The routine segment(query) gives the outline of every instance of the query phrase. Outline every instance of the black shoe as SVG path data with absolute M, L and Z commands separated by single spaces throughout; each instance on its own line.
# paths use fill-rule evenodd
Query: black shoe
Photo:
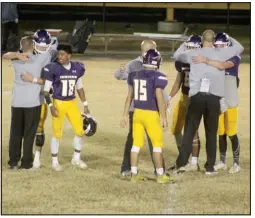
M 17 165 L 13 165 L 8 167 L 10 168 L 8 169 L 13 170 L 17 170 L 19 167 Z
M 168 171 L 174 171 L 176 169 L 176 165 L 175 165 L 171 166 L 171 167 L 166 170 Z
M 21 165 L 18 169 L 23 170 L 27 170 L 32 169 L 32 165 L 30 166 L 25 166 Z

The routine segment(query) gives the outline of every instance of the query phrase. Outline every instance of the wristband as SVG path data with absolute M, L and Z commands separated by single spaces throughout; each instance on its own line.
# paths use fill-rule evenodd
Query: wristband
M 52 107 L 54 105 L 51 103 L 50 102 L 49 107 Z
M 168 96 L 168 101 L 169 101 L 173 98 L 171 96 Z
M 33 83 L 37 84 L 38 82 L 38 78 L 34 77 L 32 81 L 32 83 Z
M 88 102 L 86 101 L 84 101 L 83 104 L 84 106 L 88 106 Z

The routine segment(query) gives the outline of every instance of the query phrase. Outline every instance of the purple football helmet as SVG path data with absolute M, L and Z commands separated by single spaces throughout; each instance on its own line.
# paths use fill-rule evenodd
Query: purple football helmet
M 36 31 L 34 35 L 34 47 L 35 51 L 39 53 L 43 53 L 47 52 L 50 48 L 52 44 L 52 40 L 51 36 L 46 30 L 42 29 L 37 31 Z
M 215 38 L 214 46 L 217 47 L 226 47 L 230 46 L 230 42 L 229 35 L 225 33 L 218 33 Z
M 195 35 L 191 35 L 185 43 L 185 45 L 186 49 L 190 50 L 191 49 L 201 48 L 202 45 L 201 36 Z
M 159 69 L 162 59 L 161 55 L 158 51 L 154 49 L 151 49 L 149 50 L 143 54 L 143 66 L 149 68 Z

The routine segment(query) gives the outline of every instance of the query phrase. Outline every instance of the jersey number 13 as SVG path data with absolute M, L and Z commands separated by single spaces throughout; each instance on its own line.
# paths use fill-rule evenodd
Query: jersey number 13
M 140 80 L 134 79 L 134 99 L 136 100 L 143 101 L 147 101 L 147 91 L 146 87 L 147 81 L 145 80 Z
M 75 88 L 75 84 L 76 80 L 61 80 L 62 84 L 62 96 L 64 97 L 68 96 L 72 96 L 74 93 Z

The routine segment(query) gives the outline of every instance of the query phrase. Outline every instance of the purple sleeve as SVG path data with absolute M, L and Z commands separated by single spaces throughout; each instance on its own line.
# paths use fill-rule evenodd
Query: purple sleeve
M 233 56 L 235 57 L 230 58 L 228 61 L 232 62 L 235 66 L 238 66 L 240 63 L 240 58 L 237 56 Z
M 134 74 L 130 73 L 129 72 L 127 81 L 128 85 L 133 86 L 133 76 L 132 75 Z
M 166 76 L 165 75 L 161 73 L 157 73 L 155 80 L 155 87 L 158 88 L 165 89 L 165 88 L 167 85 L 168 84 L 168 80 Z
M 54 82 L 55 75 L 53 67 L 53 64 L 49 64 L 45 66 L 42 71 L 42 75 L 43 79 L 48 80 L 52 82 Z
M 80 74 L 79 73 L 79 78 L 83 76 L 84 76 L 85 72 L 85 67 L 83 63 L 79 62 L 77 62 L 77 66 L 79 66 L 79 70 Z

